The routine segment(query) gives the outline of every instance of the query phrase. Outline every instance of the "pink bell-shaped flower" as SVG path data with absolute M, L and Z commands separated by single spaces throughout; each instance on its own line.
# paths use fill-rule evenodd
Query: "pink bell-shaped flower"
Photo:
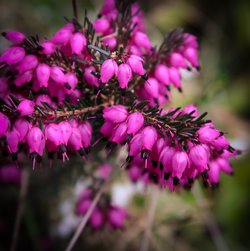
M 33 101 L 27 99 L 23 99 L 19 104 L 17 107 L 17 110 L 20 114 L 20 116 L 29 116 L 34 112 L 34 108 L 35 104 Z
M 187 63 L 185 59 L 180 53 L 174 52 L 170 55 L 169 59 L 171 66 L 178 68 L 180 67 L 183 68 L 187 68 Z
M 56 48 L 56 46 L 53 42 L 49 41 L 43 41 L 45 42 L 41 43 L 42 48 L 43 48 L 41 52 L 42 53 L 46 55 L 51 55 L 55 52 Z
M 168 176 L 172 171 L 172 161 L 173 157 L 176 152 L 175 148 L 169 146 L 165 146 L 167 147 L 164 147 L 160 155 L 159 160 L 160 164 L 160 168 L 164 170 L 164 171 Z
M 35 126 L 29 130 L 29 131 L 27 135 L 27 141 L 29 148 L 29 150 L 30 154 L 35 153 L 40 155 L 41 157 L 44 148 L 45 138 L 43 133 L 39 127 Z M 41 148 L 42 146 L 42 150 Z
M 193 67 L 199 67 L 198 51 L 196 49 L 189 47 L 187 47 L 183 52 L 184 57 L 190 62 Z
M 151 151 L 158 137 L 158 134 L 156 130 L 153 126 L 147 126 L 141 131 L 141 135 L 142 145 L 143 150 L 146 150 Z
M 126 139 L 127 133 L 127 125 L 124 121 L 124 123 L 122 123 L 115 127 L 111 135 L 109 140 L 112 142 L 114 142 L 118 144 L 122 144 L 122 142 Z
M 102 126 L 100 130 L 100 132 L 103 136 L 108 137 L 110 136 L 115 126 L 115 124 L 109 121 L 105 121 L 105 122 Z
M 72 132 L 72 128 L 69 122 L 65 121 L 63 121 L 59 123 L 58 126 L 60 127 L 62 138 L 62 142 L 65 146 L 67 145 Z
M 177 177 L 179 180 L 182 176 L 182 175 L 186 168 L 188 168 L 190 164 L 189 158 L 186 152 L 184 151 L 176 151 L 174 155 L 173 154 L 172 163 L 172 167 L 173 171 L 172 175 L 173 177 Z
M 48 86 L 48 82 L 50 77 L 50 67 L 46 64 L 42 63 L 38 65 L 36 69 L 36 77 L 38 81 L 40 89 L 42 87 L 46 87 Z
M 20 74 L 21 73 L 25 72 L 27 71 L 35 69 L 38 64 L 38 60 L 36 56 L 32 55 L 26 55 L 23 59 L 19 64 L 17 68 Z
M 131 55 L 127 60 L 127 65 L 128 63 L 134 73 L 138 75 L 144 75 L 145 73 L 145 71 L 143 67 L 143 59 L 140 57 L 135 55 Z
M 81 33 L 79 32 L 74 33 L 71 37 L 70 42 L 70 43 L 72 51 L 72 53 L 77 55 L 81 54 L 83 50 L 86 46 L 86 40 L 85 36 Z
M 31 128 L 31 124 L 25 119 L 24 118 L 20 118 L 16 120 L 14 124 L 14 128 L 19 132 L 19 138 L 21 143 L 25 142 L 26 141 L 26 137 Z
M 169 84 L 170 80 L 169 79 L 169 74 L 168 67 L 162 64 L 158 64 L 155 69 L 155 76 L 161 83 L 165 85 Z
M 109 59 L 104 61 L 101 67 L 101 81 L 102 83 L 106 83 L 115 75 L 117 75 L 118 70 L 118 66 L 115 60 L 111 59 Z
M 128 126 L 127 133 L 130 134 L 135 135 L 142 127 L 144 124 L 144 118 L 142 114 L 138 112 L 133 112 L 135 113 L 131 113 L 128 117 L 127 122 L 127 128 Z
M 154 99 L 157 99 L 159 94 L 159 85 L 158 81 L 154 78 L 150 78 L 147 80 L 146 81 L 144 85 L 144 89 L 145 87 L 146 92 L 149 96 L 150 97 Z
M 45 136 L 46 140 L 48 140 L 56 146 L 61 146 L 59 145 L 63 144 L 63 140 L 62 133 L 61 129 L 59 125 L 54 123 L 51 123 L 47 125 L 45 129 Z
M 129 144 L 129 155 L 130 157 L 134 157 L 138 155 L 142 150 L 142 135 L 139 133 L 135 135 L 132 139 Z
M 96 20 L 95 21 L 93 25 L 94 25 L 94 29 L 96 33 L 105 33 L 110 27 L 110 22 L 107 20 L 109 19 L 107 19 L 103 17 L 104 18 L 100 18 Z
M 210 167 L 209 171 L 208 172 L 208 178 L 209 182 L 213 185 L 217 185 L 220 181 L 220 167 L 216 160 L 212 161 L 211 161 L 209 165 Z
M 189 154 L 189 158 L 190 158 L 192 164 L 196 167 L 198 171 L 202 173 L 203 172 L 206 170 L 208 170 L 208 164 L 209 158 L 208 153 L 204 145 L 193 145 L 195 146 L 191 147 Z
M 181 88 L 181 76 L 179 70 L 174 67 L 169 67 L 169 79 L 173 86 L 177 88 Z
M 59 45 L 66 45 L 69 41 L 73 31 L 74 31 L 74 27 L 72 23 L 69 23 L 65 25 L 60 29 L 58 30 L 52 39 L 52 42 Z
M 20 32 L 12 31 L 14 32 L 3 32 L 2 34 L 4 37 L 15 45 L 19 45 L 23 43 L 26 38 L 24 34 Z
M 8 65 L 12 65 L 17 64 L 22 61 L 25 56 L 25 50 L 21 47 L 11 47 L 5 51 L 0 58 L 0 62 L 4 62 L 5 61 Z
M 220 136 L 220 132 L 216 129 L 209 126 L 206 126 L 202 127 L 202 128 L 198 130 L 198 136 L 199 140 L 201 143 L 205 143 L 205 144 L 213 142 L 214 140 Z
M 18 87 L 20 87 L 28 83 L 32 80 L 33 74 L 31 71 L 27 71 L 23 73 L 17 76 L 17 77 L 14 81 L 15 85 Z
M 95 72 L 95 68 L 93 66 L 89 66 L 91 67 L 86 68 L 83 75 L 84 78 L 90 86 L 94 86 L 98 87 L 100 85 L 100 81 L 97 77 L 92 74 L 92 72 Z
M 133 38 L 136 45 L 139 47 L 145 48 L 147 51 L 151 49 L 152 47 L 152 46 L 148 37 L 145 33 L 139 31 L 134 34 L 134 38 Z
M 14 128 L 12 130 L 7 132 L 6 139 L 7 139 L 8 147 L 10 153 L 15 154 L 18 152 L 18 147 L 20 140 L 20 136 L 18 131 Z
M 123 122 L 127 119 L 128 115 L 128 111 L 127 110 L 124 106 L 120 105 L 112 105 L 114 106 L 106 107 L 104 108 L 103 113 L 103 117 L 104 119 L 113 123 L 119 123 Z
M 132 71 L 129 65 L 127 64 L 120 64 L 118 68 L 118 72 L 117 76 L 120 88 L 122 88 L 123 89 L 128 87 L 128 82 L 131 80 L 132 76 Z
M 57 83 L 61 85 L 64 85 L 66 83 L 66 79 L 65 75 L 60 67 L 56 66 L 52 66 L 50 69 L 50 75 L 51 79 L 55 81 Z
M 91 124 L 87 121 L 85 122 L 80 124 L 78 128 L 81 134 L 82 143 L 84 148 L 86 148 L 86 149 L 90 147 L 91 143 L 92 135 L 92 128 Z

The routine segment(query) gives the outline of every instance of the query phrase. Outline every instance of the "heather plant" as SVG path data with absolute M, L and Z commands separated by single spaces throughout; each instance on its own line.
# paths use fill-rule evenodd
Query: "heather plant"
M 132 182 L 142 182 L 146 185 L 177 191 L 183 189 L 191 189 L 196 180 L 201 180 L 206 187 L 216 188 L 219 184 L 221 173 L 232 175 L 233 170 L 229 160 L 240 153 L 230 145 L 223 132 L 216 128 L 212 121 L 206 118 L 207 113 L 200 114 L 197 106 L 191 104 L 183 108 L 171 107 L 172 96 L 171 89 L 175 88 L 182 92 L 182 71 L 200 72 L 199 53 L 199 45 L 196 37 L 180 29 L 174 29 L 166 36 L 160 46 L 153 46 L 146 32 L 143 14 L 138 4 L 131 1 L 105 0 L 96 20 L 90 21 L 86 13 L 83 24 L 78 19 L 76 9 L 73 17 L 50 38 L 41 38 L 37 36 L 28 36 L 19 32 L 3 32 L 2 34 L 10 43 L 10 47 L 5 50 L 0 57 L 1 76 L 0 81 L 0 124 L 1 152 L 4 157 L 12 160 L 17 168 L 22 168 L 20 158 L 29 158 L 34 171 L 40 168 L 48 168 L 44 164 L 44 159 L 49 159 L 49 168 L 55 168 L 56 163 L 63 165 L 77 154 L 85 162 L 98 157 L 100 149 L 106 148 L 106 156 L 117 156 L 121 150 L 126 156 L 118 159 L 115 167 L 101 163 L 97 168 L 93 168 L 87 175 L 92 178 L 92 183 L 83 191 L 76 204 L 76 214 L 85 216 L 67 250 L 71 250 L 81 231 L 86 224 L 94 230 L 101 230 L 106 224 L 112 229 L 123 228 L 128 215 L 125 209 L 112 205 L 108 190 L 103 191 L 103 185 L 108 183 L 115 169 L 122 167 Z M 6 167 L 0 170 L 0 181 L 9 179 L 13 182 L 20 183 L 20 173 L 15 171 L 12 164 L 8 172 Z

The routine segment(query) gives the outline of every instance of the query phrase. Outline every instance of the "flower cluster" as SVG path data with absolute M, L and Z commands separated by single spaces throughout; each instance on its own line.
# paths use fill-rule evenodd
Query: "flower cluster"
M 98 230 L 102 229 L 105 225 L 107 225 L 114 229 L 120 229 L 124 227 L 124 221 L 128 218 L 128 214 L 125 209 L 122 208 L 117 206 L 112 205 L 108 196 L 104 196 L 103 199 L 97 205 L 93 211 L 88 221 L 88 226 L 94 230 Z M 93 200 L 94 192 L 91 188 L 86 188 L 81 194 L 77 202 L 76 209 L 76 214 L 80 216 L 86 214 Z
M 85 15 L 84 26 L 75 17 L 58 30 L 51 39 L 40 39 L 36 36 L 29 37 L 19 32 L 5 32 L 1 34 L 12 43 L 0 57 L 0 67 L 1 71 L 0 84 L 0 150 L 5 155 L 11 154 L 13 159 L 17 161 L 19 152 L 28 153 L 32 160 L 34 169 L 37 162 L 41 162 L 46 152 L 51 162 L 55 157 L 63 161 L 68 160 L 71 153 L 77 152 L 83 157 L 90 152 L 100 132 L 108 142 L 107 147 L 126 144 L 129 156 L 127 160 L 128 172 L 133 182 L 141 178 L 147 182 L 152 180 L 161 186 L 166 186 L 171 189 L 184 185 L 191 186 L 193 180 L 201 176 L 206 184 L 218 184 L 221 171 L 231 174 L 232 170 L 228 160 L 237 154 L 225 137 L 210 121 L 204 120 L 204 115 L 199 115 L 197 108 L 191 105 L 181 109 L 164 110 L 163 106 L 169 102 L 170 85 L 181 90 L 181 69 L 199 70 L 197 38 L 177 28 L 167 35 L 159 48 L 153 46 L 145 31 L 143 15 L 137 4 L 127 0 L 120 1 L 106 0 L 97 18 L 93 23 Z
M 205 184 L 215 186 L 219 183 L 220 177 L 220 173 L 224 172 L 230 175 L 234 173 L 228 159 L 238 154 L 231 146 L 223 134 L 215 128 L 211 122 L 202 119 L 203 115 L 199 115 L 197 107 L 190 105 L 181 110 L 176 110 L 170 109 L 169 111 L 161 110 L 153 113 L 148 110 L 137 111 L 136 105 L 133 111 L 128 111 L 122 104 L 104 108 L 103 115 L 105 122 L 100 131 L 113 144 L 126 144 L 128 148 L 128 156 L 127 161 L 128 169 L 128 173 L 132 181 L 136 181 L 140 178 L 146 182 L 153 181 L 162 187 L 168 187 L 172 190 L 181 185 L 187 187 L 191 187 L 195 179 L 201 176 Z

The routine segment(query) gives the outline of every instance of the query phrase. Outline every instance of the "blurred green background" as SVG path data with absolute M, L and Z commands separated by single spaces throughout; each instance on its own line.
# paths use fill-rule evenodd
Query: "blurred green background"
M 243 154 L 234 162 L 235 177 L 223 176 L 220 189 L 215 191 L 204 191 L 197 186 L 193 193 L 185 192 L 178 194 L 171 194 L 165 191 L 160 192 L 149 250 L 199 250 L 208 251 L 217 250 L 215 242 L 209 228 L 214 219 L 218 225 L 227 248 L 218 250 L 246 251 L 250 249 L 250 157 L 249 153 L 250 91 L 250 1 L 246 0 L 233 1 L 197 0 L 171 0 L 167 1 L 154 0 L 139 2 L 145 13 L 148 33 L 155 44 L 160 44 L 161 40 L 165 34 L 175 27 L 182 27 L 188 32 L 195 34 L 200 41 L 201 51 L 200 55 L 202 70 L 198 76 L 187 76 L 184 85 L 184 94 L 173 93 L 173 105 L 182 106 L 192 103 L 198 104 L 202 111 L 208 111 L 210 117 L 221 130 L 228 132 L 233 146 L 243 150 Z M 58 207 L 59 201 L 70 195 L 72 189 L 78 177 L 74 168 L 82 164 L 76 162 L 59 170 L 45 170 L 41 173 L 32 173 L 30 188 L 19 241 L 19 250 L 63 250 L 70 237 L 53 237 L 52 225 L 59 219 Z M 0 31 L 18 30 L 28 34 L 37 34 L 41 37 L 49 37 L 65 22 L 63 17 L 72 17 L 71 0 L 0 0 Z M 93 233 L 86 231 L 78 243 L 75 250 L 139 250 L 142 237 L 141 224 L 147 216 L 147 209 L 150 204 L 152 191 L 148 190 L 145 197 L 140 193 L 135 195 L 129 204 L 128 210 L 132 216 L 125 230 L 112 233 L 105 231 L 101 233 Z M 14 222 L 14 217 L 17 204 L 18 189 L 14 187 L 2 187 L 0 193 L 0 211 L 9 216 L 10 222 Z M 92 21 L 96 16 L 102 1 L 84 1 L 78 0 L 79 19 L 83 20 L 85 7 Z M 12 225 L 9 226 L 8 233 L 0 235 L 0 250 L 7 250 L 10 242 Z M 6 42 L 1 38 L 1 50 L 7 46 Z M 121 178 L 121 184 L 127 183 Z

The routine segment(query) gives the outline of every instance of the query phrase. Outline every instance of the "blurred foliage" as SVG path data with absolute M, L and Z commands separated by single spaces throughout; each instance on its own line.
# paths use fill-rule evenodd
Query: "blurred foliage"
M 188 77 L 184 86 L 184 94 L 174 93 L 173 105 L 179 105 L 183 106 L 191 102 L 199 105 L 203 111 L 209 111 L 209 115 L 222 130 L 229 132 L 233 141 L 232 145 L 245 151 L 243 157 L 233 163 L 235 167 L 235 177 L 223 177 L 220 189 L 215 191 L 205 191 L 206 201 L 214 214 L 227 244 L 230 250 L 244 251 L 250 248 L 249 230 L 250 226 L 250 189 L 250 157 L 247 150 L 249 146 L 250 92 L 249 84 L 250 80 L 250 0 L 229 0 L 225 1 L 207 0 L 167 0 L 139 1 L 145 12 L 149 33 L 154 43 L 159 44 L 165 33 L 178 26 L 198 36 L 201 44 L 201 52 L 202 70 L 200 74 L 194 77 Z M 58 211 L 58 205 L 61 200 L 71 196 L 72 190 L 82 170 L 82 163 L 77 159 L 74 164 L 70 163 L 63 168 L 46 169 L 41 172 L 32 172 L 30 188 L 26 204 L 24 218 L 19 240 L 19 250 L 64 250 L 69 238 L 51 238 L 52 224 L 61 220 Z M 165 191 L 161 191 L 153 227 L 153 237 L 150 250 L 197 250 L 210 251 L 215 250 L 215 246 L 209 233 L 203 217 L 203 209 L 198 206 L 194 193 L 186 192 L 171 194 Z M 0 0 L 0 31 L 17 30 L 30 34 L 38 34 L 42 37 L 49 36 L 65 22 L 63 16 L 72 17 L 71 0 L 10 0 Z M 129 210 L 131 216 L 126 229 L 114 233 L 107 230 L 100 234 L 87 231 L 82 235 L 75 250 L 138 250 L 143 235 L 142 231 L 151 197 L 137 194 L 130 203 Z M 0 231 L 3 222 L 7 219 L 9 224 L 0 237 L 0 250 L 7 250 L 10 243 L 17 203 L 18 189 L 11 186 L 0 187 L 0 213 L 6 218 L 0 217 Z M 87 9 L 91 20 L 97 15 L 101 1 L 78 0 L 79 20 L 83 20 L 84 10 Z M 6 42 L 0 38 L 1 50 L 6 46 Z M 71 198 L 72 204 L 75 199 Z

